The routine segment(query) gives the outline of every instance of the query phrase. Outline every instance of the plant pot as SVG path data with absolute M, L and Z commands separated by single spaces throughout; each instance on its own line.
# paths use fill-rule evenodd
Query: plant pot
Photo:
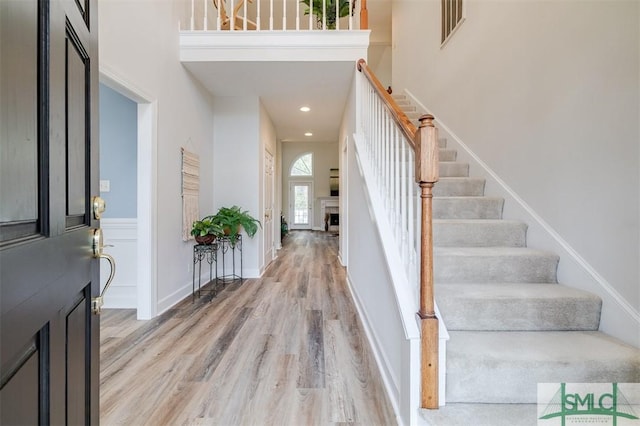
M 231 228 L 229 227 L 224 227 L 223 231 L 225 236 L 229 236 L 231 233 Z M 241 225 L 237 225 L 235 234 L 239 234 L 241 231 Z
M 216 237 L 216 235 L 210 234 L 203 236 L 195 236 L 195 239 L 198 244 L 201 244 L 206 245 L 211 244 L 215 241 Z

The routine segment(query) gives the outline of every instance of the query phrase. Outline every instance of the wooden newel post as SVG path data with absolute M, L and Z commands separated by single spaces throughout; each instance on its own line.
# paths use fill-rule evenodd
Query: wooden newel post
M 360 20 L 360 28 L 361 30 L 368 29 L 368 17 L 367 0 L 363 0 L 361 1 Z
M 418 315 L 421 321 L 421 408 L 437 409 L 439 405 L 438 394 L 438 354 L 439 332 L 438 320 L 435 313 L 433 264 L 432 193 L 433 186 L 439 177 L 439 162 L 438 132 L 433 123 L 434 117 L 428 114 L 420 117 L 420 124 L 414 139 L 416 150 L 416 181 L 421 189 L 421 244 L 420 267 L 420 308 Z

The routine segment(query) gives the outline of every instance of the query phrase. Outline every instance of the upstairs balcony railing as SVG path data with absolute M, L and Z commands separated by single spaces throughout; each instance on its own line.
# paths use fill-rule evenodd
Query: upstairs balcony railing
M 361 73 L 358 105 L 360 120 L 358 131 L 362 136 L 362 143 L 356 145 L 360 155 L 364 157 L 361 161 L 362 168 L 366 164 L 368 178 L 374 188 L 391 231 L 409 285 L 419 287 L 419 309 L 417 313 L 420 322 L 421 356 L 421 407 L 435 409 L 439 407 L 439 321 L 437 317 L 434 295 L 432 210 L 432 190 L 439 177 L 438 129 L 433 124 L 434 117 L 430 115 L 420 116 L 420 126 L 416 128 L 398 106 L 363 60 L 359 60 L 358 69 Z
M 186 31 L 316 31 L 359 30 L 368 29 L 368 15 L 366 0 L 210 0 L 185 0 L 185 16 L 189 17 L 181 22 L 181 30 Z

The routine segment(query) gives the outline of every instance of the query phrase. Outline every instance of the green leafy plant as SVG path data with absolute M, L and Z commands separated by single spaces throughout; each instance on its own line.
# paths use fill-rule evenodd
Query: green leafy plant
M 223 228 L 219 224 L 214 221 L 214 216 L 210 215 L 205 217 L 200 220 L 193 222 L 191 231 L 191 235 L 195 237 L 197 242 L 202 243 L 209 243 L 213 242 L 215 238 L 223 234 Z
M 326 29 L 336 29 L 336 2 L 338 2 L 338 14 L 339 18 L 345 17 L 349 15 L 349 13 L 353 14 L 355 4 L 355 0 L 353 0 L 351 11 L 349 9 L 349 0 L 301 0 L 301 3 L 307 6 L 307 10 L 305 11 L 305 15 L 313 13 L 316 17 L 318 28 L 323 28 L 323 19 L 325 15 L 324 11 L 326 10 Z
M 243 228 L 247 235 L 251 238 L 256 234 L 259 225 L 261 227 L 260 221 L 251 216 L 248 211 L 244 210 L 235 205 L 231 207 L 221 207 L 213 217 L 213 222 L 219 226 L 223 230 L 224 234 L 228 236 L 231 241 L 235 241 L 240 231 L 240 228 Z

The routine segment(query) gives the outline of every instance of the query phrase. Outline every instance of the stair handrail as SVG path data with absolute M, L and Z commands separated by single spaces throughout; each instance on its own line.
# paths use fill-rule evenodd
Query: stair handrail
M 373 88 L 379 97 L 384 100 L 384 104 L 396 123 L 402 131 L 413 150 L 415 151 L 415 144 L 414 139 L 417 129 L 404 112 L 399 107 L 392 97 L 383 86 L 368 65 L 364 59 L 359 59 L 357 63 L 357 69 L 365 75 L 371 84 Z
M 434 116 L 427 114 L 420 117 L 420 126 L 416 128 L 376 77 L 363 58 L 357 62 L 357 69 L 365 75 L 375 92 L 383 101 L 383 105 L 395 123 L 404 135 L 409 145 L 415 151 L 415 180 L 420 188 L 421 207 L 420 256 L 419 278 L 420 298 L 418 316 L 420 320 L 421 330 L 421 408 L 435 409 L 439 408 L 439 387 L 438 383 L 439 355 L 439 325 L 435 310 L 434 289 L 433 256 L 432 203 L 434 185 L 439 179 L 438 129 L 433 124 Z

